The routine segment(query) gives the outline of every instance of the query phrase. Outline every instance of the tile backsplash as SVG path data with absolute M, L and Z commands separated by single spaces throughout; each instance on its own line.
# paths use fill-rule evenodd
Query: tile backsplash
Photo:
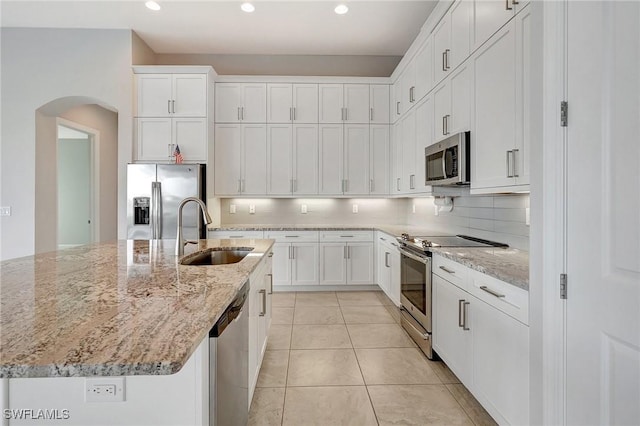
M 376 225 L 380 224 L 422 226 L 456 234 L 464 234 L 506 243 L 513 247 L 525 250 L 529 250 L 529 227 L 526 223 L 526 213 L 529 206 L 529 194 L 515 194 L 511 195 L 479 196 L 462 196 L 453 198 L 453 209 L 449 212 L 442 211 L 435 215 L 434 197 L 387 199 L 321 199 L 317 198 L 301 199 L 249 199 L 241 198 L 221 199 L 219 217 L 221 225 L 247 224 L 330 224 Z M 250 206 L 254 206 L 255 213 L 250 213 Z M 235 214 L 230 213 L 232 206 L 235 206 Z M 302 213 L 303 206 L 306 206 L 307 213 Z M 354 205 L 358 211 L 354 214 Z

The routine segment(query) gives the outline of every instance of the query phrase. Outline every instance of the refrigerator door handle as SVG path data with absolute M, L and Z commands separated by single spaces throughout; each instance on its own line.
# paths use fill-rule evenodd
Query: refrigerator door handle
M 162 220 L 163 216 L 162 201 L 162 193 L 161 182 L 157 182 L 157 195 L 156 199 L 157 205 L 157 239 L 162 239 L 162 229 L 163 225 Z
M 151 231 L 151 239 L 157 239 L 157 216 L 158 218 L 157 211 L 157 182 L 152 182 L 151 185 L 150 217 Z

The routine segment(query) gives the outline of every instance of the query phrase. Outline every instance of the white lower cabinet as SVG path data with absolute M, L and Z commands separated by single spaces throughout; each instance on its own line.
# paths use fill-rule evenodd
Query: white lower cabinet
M 373 231 L 328 231 L 320 233 L 320 285 L 369 285 L 374 284 L 374 258 Z
M 527 295 L 526 291 L 450 261 L 434 254 L 433 283 L 433 348 L 495 420 L 500 424 L 529 424 L 529 337 Z M 448 280 L 447 270 L 455 272 L 448 275 L 457 276 L 458 271 L 462 272 L 462 279 L 456 279 L 456 285 Z M 457 271 L 451 270 L 455 264 Z
M 395 237 L 389 235 L 378 231 L 376 240 L 377 246 L 376 267 L 378 284 L 388 297 L 398 306 L 400 306 L 400 255 L 394 242 Z
M 308 285 L 318 285 L 319 281 L 319 257 L 318 232 L 312 231 L 271 231 L 265 233 L 265 238 L 276 240 L 273 250 L 273 284 L 278 287 Z
M 249 309 L 248 375 L 249 406 L 246 408 L 249 409 L 251 404 L 252 398 L 257 382 L 262 362 L 266 348 L 268 334 L 271 322 L 272 312 L 272 295 L 273 289 L 271 256 L 270 258 L 268 253 L 265 258 L 250 276 L 249 280 L 250 290 L 248 303 Z

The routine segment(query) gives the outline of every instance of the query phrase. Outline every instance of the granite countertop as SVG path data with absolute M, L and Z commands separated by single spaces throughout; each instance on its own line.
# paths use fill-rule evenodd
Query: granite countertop
M 184 249 L 186 254 L 212 247 L 253 247 L 252 253 L 236 264 L 213 266 L 186 266 L 178 264 L 178 259 L 174 254 L 176 240 L 126 240 L 96 244 L 0 262 L 0 378 L 132 375 L 165 375 L 175 373 L 181 369 L 225 309 L 233 300 L 263 256 L 272 246 L 273 240 L 201 240 L 197 246 L 191 244 Z
M 512 248 L 505 249 L 499 248 L 435 248 L 431 251 L 478 271 L 528 291 L 529 287 L 529 252 Z M 434 236 L 442 236 L 451 234 L 430 228 L 405 225 L 372 225 L 296 224 L 287 225 L 281 224 L 234 224 L 208 228 L 212 231 L 285 231 L 289 230 L 306 231 L 355 230 L 378 230 L 393 236 L 399 237 L 403 232 L 411 235 Z

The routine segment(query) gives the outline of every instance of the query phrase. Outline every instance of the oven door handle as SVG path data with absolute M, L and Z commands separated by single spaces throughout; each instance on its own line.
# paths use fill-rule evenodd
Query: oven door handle
M 403 306 L 400 311 L 401 315 L 405 320 L 408 325 L 419 335 L 421 336 L 423 340 L 430 340 L 430 334 L 425 330 L 420 330 L 421 326 L 417 322 Z
M 426 257 L 422 257 L 409 252 L 406 250 L 400 247 L 398 247 L 398 252 L 399 250 L 400 254 L 410 258 L 426 265 L 430 263 L 430 258 L 425 256 Z

